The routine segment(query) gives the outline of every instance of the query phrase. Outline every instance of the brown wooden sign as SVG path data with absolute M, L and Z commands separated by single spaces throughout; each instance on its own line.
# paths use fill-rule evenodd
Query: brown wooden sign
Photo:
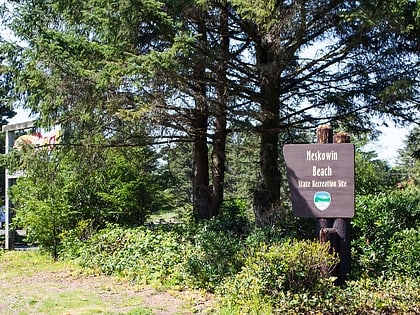
M 283 151 L 287 169 L 287 174 L 291 195 L 292 206 L 296 216 L 303 217 L 330 218 L 352 218 L 354 214 L 354 145 L 350 143 L 343 143 L 341 144 L 300 144 L 284 145 Z

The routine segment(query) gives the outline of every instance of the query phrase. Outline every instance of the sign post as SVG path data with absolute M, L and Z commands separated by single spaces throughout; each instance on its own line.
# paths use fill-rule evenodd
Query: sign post
M 340 285 L 344 284 L 346 274 L 350 271 L 351 250 L 350 245 L 350 220 L 354 215 L 354 190 L 355 186 L 354 165 L 354 145 L 350 143 L 348 135 L 344 133 L 338 134 L 332 137 L 332 128 L 328 126 L 320 126 L 317 131 L 318 139 L 318 144 L 298 144 L 284 145 L 283 150 L 285 160 L 293 210 L 298 217 L 312 217 L 317 219 L 320 240 L 327 240 L 327 234 L 335 233 L 335 237 L 329 237 L 332 246 L 339 255 L 340 262 L 335 271 L 337 278 L 336 284 Z M 335 139 L 335 143 L 325 143 L 324 141 L 331 141 Z

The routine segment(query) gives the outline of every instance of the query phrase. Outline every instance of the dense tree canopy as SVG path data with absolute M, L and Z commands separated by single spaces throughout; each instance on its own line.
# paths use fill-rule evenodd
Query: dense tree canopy
M 200 1 L 115 0 L 27 1 L 9 1 L 3 12 L 3 19 L 21 42 L 15 43 L 3 42 L 1 47 L 3 94 L 7 107 L 19 102 L 40 115 L 39 123 L 43 125 L 59 124 L 68 131 L 67 143 L 75 145 L 157 145 L 187 141 L 192 143 L 191 166 L 192 198 L 196 219 L 204 219 L 216 215 L 224 198 L 227 142 L 229 134 L 253 133 L 259 136 L 259 178 L 255 184 L 253 204 L 257 223 L 263 225 L 274 224 L 281 209 L 280 194 L 283 177 L 280 171 L 279 147 L 290 130 L 311 129 L 324 122 L 356 132 L 373 129 L 377 118 L 388 117 L 398 123 L 419 121 L 419 6 L 413 1 L 406 0 L 372 1 L 268 1 L 264 0 Z

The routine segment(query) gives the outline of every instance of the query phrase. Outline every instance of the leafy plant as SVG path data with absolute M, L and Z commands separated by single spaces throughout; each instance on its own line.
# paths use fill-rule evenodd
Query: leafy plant
M 302 241 L 286 239 L 283 230 L 257 228 L 250 230 L 248 234 L 238 235 L 233 232 L 217 230 L 218 225 L 207 224 L 191 225 L 165 224 L 127 229 L 116 225 L 109 225 L 81 242 L 80 232 L 62 243 L 66 246 L 70 246 L 77 260 L 84 266 L 100 272 L 122 276 L 138 283 L 149 283 L 177 288 L 193 287 L 217 292 L 221 305 L 220 314 L 344 314 L 368 314 L 373 313 L 414 314 L 420 310 L 420 288 L 415 274 L 410 278 L 394 274 L 389 277 L 362 278 L 356 281 L 348 281 L 345 287 L 335 287 L 328 271 L 337 263 L 337 257 L 331 254 L 328 245 L 313 241 Z M 396 243 L 418 239 L 418 233 L 411 230 L 405 236 L 395 233 Z M 80 231 L 84 231 L 89 224 L 81 226 Z M 414 269 L 416 256 L 414 254 L 412 263 Z M 395 246 L 395 253 L 401 247 Z M 405 254 L 409 255 L 408 247 Z
M 106 228 L 99 231 L 86 241 L 81 243 L 76 239 L 76 243 L 81 248 L 77 251 L 73 251 L 74 255 L 72 258 L 80 262 L 84 267 L 94 269 L 106 274 L 114 274 L 126 277 L 141 283 L 150 283 L 178 285 L 182 284 L 183 275 L 181 266 L 185 257 L 184 252 L 184 248 L 181 234 L 177 233 L 175 228 L 173 231 L 158 228 L 150 229 L 142 227 L 127 229 L 114 224 L 109 224 Z M 64 252 L 68 252 L 67 248 L 74 248 L 74 238 L 69 238 L 64 243 Z
M 16 184 L 11 188 L 12 198 L 15 204 L 16 219 L 15 224 L 26 229 L 28 242 L 36 244 L 51 254 L 55 258 L 57 258 L 60 244 L 60 235 L 63 231 L 72 227 L 77 218 L 78 212 L 73 210 L 69 205 L 66 196 L 65 186 L 68 179 L 68 170 L 61 164 L 57 161 L 58 153 L 54 151 L 42 150 L 35 151 L 32 149 L 25 158 L 24 163 L 29 157 L 31 161 L 30 167 L 25 167 L 25 176 L 18 179 Z
M 389 190 L 398 181 L 395 176 L 391 176 L 392 174 L 391 170 L 386 161 L 380 160 L 374 152 L 356 152 L 355 161 L 356 184 L 355 187 L 357 195 L 366 195 L 375 194 Z
M 17 170 L 21 170 L 24 174 L 12 188 L 12 200 L 15 206 L 16 216 L 15 224 L 27 230 L 27 240 L 38 245 L 56 257 L 62 240 L 61 235 L 68 233 L 75 235 L 83 222 L 89 222 L 89 229 L 94 230 L 103 227 L 107 222 L 111 222 L 133 227 L 144 224 L 147 216 L 154 211 L 166 209 L 169 204 L 169 195 L 165 193 L 165 183 L 159 174 L 153 152 L 146 147 L 122 148 L 63 148 L 51 150 L 30 148 L 16 152 L 10 156 L 10 162 Z M 88 232 L 85 228 L 81 233 Z M 83 158 L 83 163 L 78 162 Z
M 406 229 L 396 232 L 391 239 L 390 242 L 389 252 L 386 258 L 386 265 L 388 270 L 391 270 L 396 273 L 415 278 L 420 276 L 420 229 Z
M 229 231 L 216 231 L 209 229 L 205 224 L 193 238 L 193 242 L 188 253 L 188 257 L 186 261 L 186 271 L 188 275 L 188 282 L 191 286 L 201 288 L 212 291 L 222 283 L 226 278 L 234 276 L 240 269 L 242 265 L 241 254 L 241 243 L 236 235 Z
M 378 275 L 383 272 L 388 272 L 392 274 L 393 270 L 388 270 L 384 263 L 391 247 L 392 243 L 391 241 L 394 235 L 401 230 L 415 228 L 419 226 L 420 218 L 420 195 L 411 190 L 401 190 L 374 195 L 358 196 L 356 199 L 356 213 L 352 222 L 354 233 L 353 248 L 354 246 L 354 262 L 353 271 L 354 275 L 365 273 Z
M 234 277 L 227 281 L 219 292 L 223 297 L 223 302 L 227 305 L 236 305 L 240 308 L 242 313 L 247 313 L 257 300 L 265 305 L 270 304 L 274 306 L 279 298 L 285 294 L 293 294 L 305 292 L 318 292 L 333 285 L 329 276 L 329 272 L 337 262 L 337 258 L 333 255 L 329 253 L 329 246 L 318 242 L 304 241 L 293 241 L 289 240 L 284 242 L 271 245 L 262 244 L 254 251 L 252 255 L 247 256 L 245 263 L 240 272 Z

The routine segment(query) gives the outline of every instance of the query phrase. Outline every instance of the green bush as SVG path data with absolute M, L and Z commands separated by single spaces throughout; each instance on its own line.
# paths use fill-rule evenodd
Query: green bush
M 210 229 L 217 231 L 229 231 L 234 233 L 239 236 L 244 235 L 249 232 L 251 223 L 247 215 L 247 206 L 245 202 L 240 200 L 234 199 L 235 200 L 225 201 L 221 206 L 219 214 L 217 217 L 207 221 L 205 225 L 208 225 Z
M 287 241 L 277 244 L 269 245 L 262 243 L 246 260 L 242 269 L 236 276 L 229 279 L 218 292 L 223 298 L 223 305 L 231 307 L 233 306 L 242 313 L 253 313 L 256 305 L 262 305 L 270 311 L 272 307 L 276 308 L 277 301 L 282 299 L 286 295 L 302 293 L 320 292 L 332 286 L 332 280 L 329 276 L 329 271 L 337 264 L 337 258 L 329 253 L 329 246 L 318 242 L 306 241 Z
M 61 241 L 60 245 L 59 258 L 63 260 L 69 260 L 76 259 L 81 256 L 85 247 L 85 242 L 97 232 L 94 226 L 94 220 L 80 220 L 77 224 L 73 229 L 63 231 L 60 236 Z
M 352 243 L 354 251 L 353 263 L 353 276 L 357 277 L 362 273 L 377 275 L 387 272 L 392 274 L 393 270 L 388 270 L 385 262 L 391 246 L 391 240 L 396 233 L 404 229 L 415 228 L 420 225 L 420 195 L 408 190 L 392 191 L 375 195 L 358 196 L 356 199 L 356 211 L 354 219 L 352 220 L 354 237 Z
M 398 180 L 395 176 L 392 176 L 391 170 L 386 161 L 378 159 L 376 153 L 372 152 L 357 151 L 355 157 L 355 164 L 356 184 L 355 189 L 357 195 L 373 195 L 390 189 Z
M 262 244 L 271 244 L 279 241 L 283 241 L 289 231 L 284 229 L 271 227 L 267 228 L 261 228 L 254 226 L 250 223 L 246 214 L 246 208 L 243 203 L 236 201 L 231 201 L 223 204 L 220 214 L 215 218 L 206 221 L 197 225 L 190 237 L 191 242 L 185 267 L 188 275 L 188 285 L 191 286 L 212 291 L 216 290 L 228 279 L 236 276 L 243 266 L 246 258 L 253 255 L 259 249 Z
M 167 285 L 179 285 L 183 283 L 182 265 L 184 260 L 185 254 L 184 243 L 181 235 L 176 230 L 172 230 L 161 228 L 149 229 L 145 227 L 141 227 L 129 229 L 120 227 L 116 225 L 109 225 L 94 235 L 82 245 L 78 251 L 73 251 L 76 256 L 75 259 L 84 267 L 96 270 L 103 273 L 123 276 L 141 283 L 153 283 Z M 74 244 L 81 245 L 80 241 L 70 237 L 63 244 L 68 247 L 63 249 L 66 253 L 68 248 L 74 248 Z
M 333 291 L 329 300 L 331 304 L 324 312 L 326 314 L 413 314 L 419 314 L 420 310 L 420 287 L 418 279 L 402 277 L 389 278 L 380 277 L 374 278 L 363 278 L 357 281 L 352 281 L 348 283 L 346 288 Z
M 62 232 L 71 229 L 79 213 L 68 203 L 67 192 L 65 188 L 68 181 L 69 173 L 67 169 L 62 164 L 58 163 L 59 155 L 56 151 L 50 152 L 46 150 L 39 150 L 35 151 L 30 151 L 30 163 L 31 167 L 25 170 L 25 176 L 18 178 L 16 184 L 11 187 L 11 195 L 15 208 L 15 216 L 12 221 L 15 225 L 25 229 L 27 234 L 26 241 L 32 244 L 36 244 L 43 250 L 49 253 L 55 258 L 57 258 L 61 240 L 60 236 Z
M 244 285 L 243 294 L 235 299 L 231 296 L 223 296 L 220 314 L 238 315 L 247 314 L 261 315 L 284 314 L 293 315 L 312 314 L 335 315 L 386 314 L 420 314 L 420 287 L 418 279 L 402 278 L 388 279 L 379 277 L 374 279 L 366 278 L 355 281 L 348 282 L 346 287 L 336 287 L 327 283 L 316 290 L 309 291 L 303 290 L 297 292 L 285 291 L 279 291 L 275 299 L 268 296 L 263 296 L 256 294 L 250 294 Z M 249 281 L 251 290 L 253 282 Z
M 204 289 L 212 291 L 223 282 L 226 278 L 234 276 L 240 269 L 242 265 L 242 260 L 241 243 L 237 236 L 232 232 L 215 231 L 210 229 L 205 225 L 194 237 L 188 253 L 185 266 L 189 281 L 188 282 L 190 286 Z
M 56 258 L 62 242 L 61 235 L 78 228 L 78 221 L 94 221 L 93 226 L 102 227 L 108 222 L 116 223 L 130 227 L 140 226 L 144 224 L 147 216 L 154 211 L 168 209 L 170 196 L 166 192 L 166 182 L 160 172 L 154 152 L 147 147 L 105 148 L 92 147 L 68 147 L 52 150 L 47 150 L 27 148 L 10 157 L 10 163 L 18 164 L 14 170 L 23 171 L 25 175 L 17 179 L 16 184 L 11 187 L 11 195 L 16 215 L 13 223 L 27 231 L 27 241 L 35 244 L 52 254 Z
M 200 288 L 212 291 L 218 286 L 227 278 L 235 275 L 241 268 L 243 261 L 243 255 L 242 250 L 243 244 L 243 240 L 249 233 L 251 224 L 246 214 L 246 204 L 237 199 L 223 203 L 218 216 L 192 227 L 193 231 L 190 238 L 191 241 L 185 264 L 186 273 L 188 276 L 188 284 L 193 287 Z
M 406 229 L 395 233 L 390 242 L 389 254 L 387 255 L 386 264 L 388 270 L 392 270 L 393 272 L 412 277 L 420 277 L 420 231 L 417 229 Z
M 93 234 L 89 221 L 80 223 L 77 229 L 63 234 L 61 257 L 68 259 L 78 259 L 83 266 L 94 269 L 107 274 L 118 274 L 143 282 L 159 281 L 165 284 L 170 283 L 204 289 L 211 291 L 215 290 L 227 279 L 236 275 L 241 269 L 247 256 L 252 255 L 263 243 L 267 244 L 284 238 L 284 232 L 272 228 L 268 229 L 256 228 L 246 233 L 238 227 L 245 227 L 240 221 L 233 222 L 226 219 L 226 216 L 222 215 L 217 218 L 198 224 L 190 225 L 173 224 L 155 225 L 130 229 L 112 225 Z M 231 226 L 232 230 L 221 230 L 227 226 Z

